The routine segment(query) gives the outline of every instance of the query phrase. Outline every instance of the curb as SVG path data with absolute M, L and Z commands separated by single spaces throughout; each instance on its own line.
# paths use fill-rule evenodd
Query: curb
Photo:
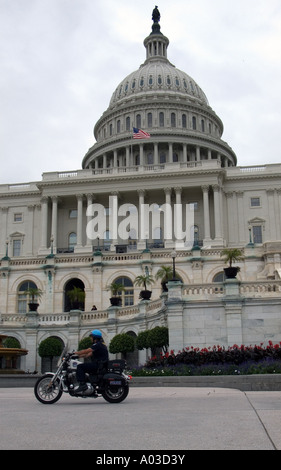
M 156 377 L 133 377 L 130 383 L 130 387 L 196 387 L 225 388 L 237 389 L 241 391 L 281 391 L 281 374 L 257 374 L 255 375 L 225 376 L 180 376 L 174 377 L 170 376 Z M 4 375 L 0 375 L 0 388 L 29 387 L 34 387 L 35 383 L 40 376 L 40 375 Z

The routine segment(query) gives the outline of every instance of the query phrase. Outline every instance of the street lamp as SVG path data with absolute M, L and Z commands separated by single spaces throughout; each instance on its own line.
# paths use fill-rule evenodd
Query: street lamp
M 176 251 L 174 249 L 171 253 L 171 255 L 173 263 L 173 276 L 172 281 L 176 281 L 177 280 L 176 278 L 175 263 L 175 259 L 177 255 Z

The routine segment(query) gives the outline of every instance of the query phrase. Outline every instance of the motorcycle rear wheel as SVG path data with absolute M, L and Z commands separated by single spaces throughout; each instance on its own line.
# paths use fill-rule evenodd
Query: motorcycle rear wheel
M 34 387 L 34 393 L 37 400 L 44 404 L 52 404 L 58 401 L 61 397 L 63 392 L 61 388 L 58 379 L 55 383 L 51 383 L 52 374 L 46 374 L 39 379 L 38 379 Z
M 103 391 L 102 390 L 102 395 L 105 400 L 111 403 L 119 403 L 123 401 L 127 396 L 129 392 L 129 385 L 127 384 L 128 385 L 117 387 L 119 386 L 112 386 L 106 385 Z

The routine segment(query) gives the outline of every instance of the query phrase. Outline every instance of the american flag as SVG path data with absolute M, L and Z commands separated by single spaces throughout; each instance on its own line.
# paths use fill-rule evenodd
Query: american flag
M 133 138 L 136 139 L 147 139 L 151 137 L 150 134 L 142 130 L 137 128 L 133 128 Z

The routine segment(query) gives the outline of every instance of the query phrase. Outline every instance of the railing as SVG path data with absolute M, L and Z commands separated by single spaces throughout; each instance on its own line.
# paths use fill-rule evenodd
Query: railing
M 164 302 L 161 298 L 142 305 L 141 307 L 140 304 L 130 306 L 120 307 L 117 310 L 117 317 L 121 319 L 124 317 L 128 317 L 132 318 L 139 315 L 140 311 L 145 311 L 148 316 L 156 313 L 164 306 Z M 48 326 L 52 325 L 56 326 L 68 325 L 70 321 L 70 317 L 74 314 L 69 312 L 55 313 L 41 314 L 38 312 L 37 322 L 40 327 Z M 77 311 L 76 316 L 81 327 L 98 323 L 107 323 L 108 319 L 108 310 L 96 310 L 89 312 L 81 312 Z M 27 322 L 28 318 L 28 314 L 14 313 L 16 314 L 0 314 L 0 326 L 9 327 L 9 326 L 13 327 L 17 324 L 22 324 Z

